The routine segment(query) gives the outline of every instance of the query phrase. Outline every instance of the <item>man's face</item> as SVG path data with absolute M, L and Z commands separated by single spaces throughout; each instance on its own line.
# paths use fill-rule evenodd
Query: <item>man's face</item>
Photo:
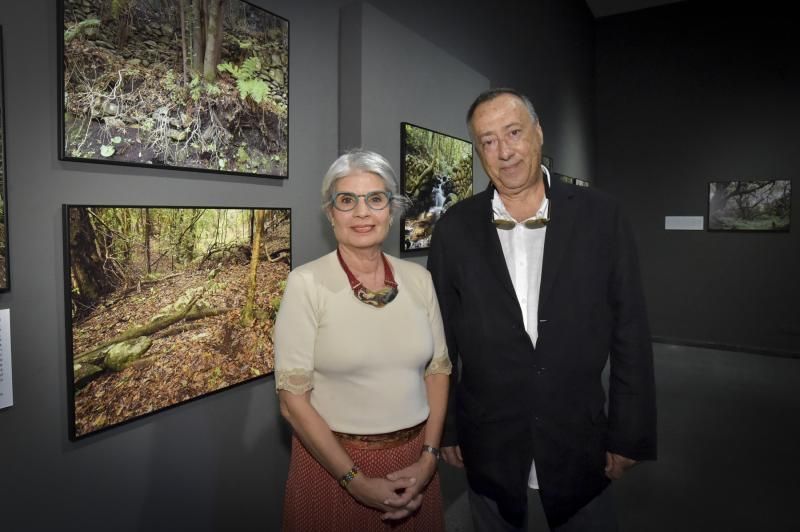
M 540 160 L 543 135 L 540 125 L 534 123 L 523 101 L 511 94 L 503 94 L 493 99 L 482 103 L 475 109 L 470 124 L 477 147 L 478 154 L 484 168 L 500 195 L 514 195 L 534 186 L 541 180 Z

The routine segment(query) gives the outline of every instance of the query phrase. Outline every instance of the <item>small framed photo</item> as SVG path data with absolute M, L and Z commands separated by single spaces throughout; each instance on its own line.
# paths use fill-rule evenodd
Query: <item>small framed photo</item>
M 791 213 L 791 180 L 753 180 L 749 181 L 709 181 L 708 206 L 708 231 L 743 231 L 786 232 L 790 231 Z
M 550 174 L 554 180 L 555 179 L 559 180 L 564 183 L 570 184 L 574 184 L 575 182 L 574 178 L 558 173 L 554 172 Z
M 455 203 L 472 195 L 473 191 L 473 151 L 471 142 L 426 128 L 403 122 L 401 126 L 401 192 L 412 200 L 412 205 L 401 219 L 401 251 L 424 250 L 430 248 L 430 241 L 436 222 Z

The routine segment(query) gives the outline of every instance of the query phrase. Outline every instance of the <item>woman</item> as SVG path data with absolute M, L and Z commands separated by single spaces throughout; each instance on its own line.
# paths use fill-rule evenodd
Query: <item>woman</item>
M 284 531 L 444 530 L 442 503 L 436 467 L 445 412 L 451 366 L 446 347 L 440 313 L 429 273 L 421 266 L 384 255 L 381 250 L 394 216 L 409 201 L 398 194 L 397 178 L 387 160 L 372 151 L 353 151 L 340 156 L 330 167 L 322 183 L 323 207 L 338 243 L 337 250 L 294 270 L 289 276 L 274 331 L 277 387 L 282 414 L 294 429 L 291 458 L 284 505 Z

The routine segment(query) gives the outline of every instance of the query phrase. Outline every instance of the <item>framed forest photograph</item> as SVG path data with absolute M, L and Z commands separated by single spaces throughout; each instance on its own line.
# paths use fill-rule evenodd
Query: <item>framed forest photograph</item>
M 6 291 L 10 290 L 9 261 L 8 246 L 6 169 L 5 130 L 4 59 L 3 37 L 2 28 L 0 26 L 0 292 Z
M 791 211 L 791 180 L 754 180 L 752 181 L 714 181 L 709 183 L 708 231 L 753 231 L 786 232 L 790 231 Z
M 412 200 L 412 205 L 401 219 L 401 251 L 423 250 L 430 248 L 430 240 L 437 220 L 455 203 L 472 195 L 473 189 L 473 154 L 471 142 L 408 123 L 401 124 L 401 192 Z
M 64 205 L 64 255 L 69 423 L 70 439 L 77 439 L 141 417 L 270 374 L 274 367 L 272 328 L 291 266 L 291 209 L 258 209 Z
M 60 159 L 65 160 L 168 168 L 282 178 L 288 177 L 289 21 L 247 2 L 239 0 L 59 0 Z

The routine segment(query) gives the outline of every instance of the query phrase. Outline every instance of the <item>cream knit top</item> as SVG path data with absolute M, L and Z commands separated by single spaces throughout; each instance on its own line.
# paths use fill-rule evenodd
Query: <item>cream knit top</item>
M 335 251 L 290 272 L 274 329 L 276 389 L 301 394 L 311 390 L 310 402 L 333 431 L 355 434 L 380 434 L 414 426 L 427 419 L 429 412 L 424 377 L 433 373 L 451 373 L 451 364 L 447 352 L 441 316 L 429 272 L 417 264 L 387 256 L 399 289 L 397 297 L 383 308 L 377 308 L 363 303 L 355 298 Z

